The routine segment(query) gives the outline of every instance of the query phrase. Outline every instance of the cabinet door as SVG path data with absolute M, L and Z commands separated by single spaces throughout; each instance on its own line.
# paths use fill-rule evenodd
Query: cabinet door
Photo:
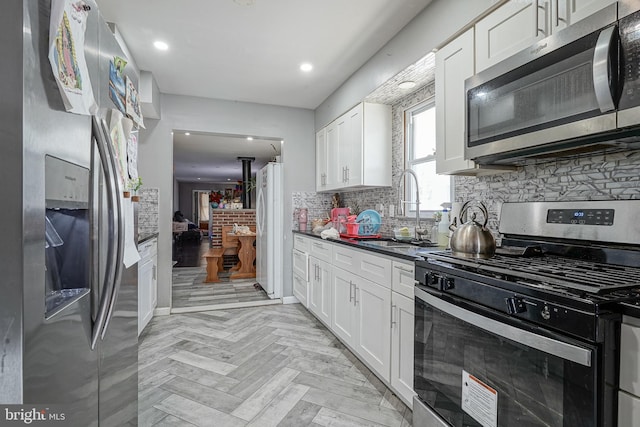
M 474 168 L 473 162 L 464 159 L 465 134 L 465 109 L 466 99 L 464 81 L 474 74 L 474 30 L 470 29 L 459 37 L 436 52 L 436 79 L 435 83 L 436 95 L 436 172 L 440 174 L 447 174 Z
M 334 268 L 332 274 L 332 295 L 333 301 L 331 329 L 336 335 L 352 346 L 357 342 L 355 336 L 357 332 L 357 316 L 355 304 L 355 291 L 358 278 L 351 273 L 339 268 Z
M 414 359 L 414 300 L 392 291 L 391 321 L 392 329 L 391 333 L 392 337 L 391 346 L 392 350 L 391 361 L 391 377 L 390 382 L 392 387 L 405 403 L 411 408 L 415 393 L 413 389 Z
M 326 190 L 330 190 L 341 186 L 341 181 L 339 170 L 340 168 L 338 164 L 338 150 L 339 146 L 338 133 L 338 121 L 336 120 L 327 126 L 326 131 L 326 146 L 327 170 L 326 184 L 324 188 Z
M 389 382 L 390 377 L 390 355 L 391 335 L 390 320 L 391 290 L 364 279 L 359 279 L 355 294 L 358 320 L 357 344 L 353 347 L 360 357 L 368 363 L 371 368 L 378 373 L 380 377 Z
M 138 270 L 138 336 L 151 319 L 153 314 L 152 300 L 153 272 L 153 260 L 148 258 L 141 261 Z
M 309 285 L 306 279 L 302 278 L 301 276 L 294 272 L 293 277 L 293 294 L 300 302 L 304 307 L 308 307 L 308 297 Z
M 348 140 L 349 138 L 349 128 L 348 113 L 346 113 L 336 120 L 337 150 L 337 187 L 345 187 L 347 183 L 347 164 L 350 154 L 350 148 Z
M 392 290 L 405 296 L 413 299 L 414 295 L 415 277 L 415 264 L 397 261 L 393 261 L 392 276 Z
M 476 72 L 479 72 L 530 46 L 539 40 L 550 35 L 549 26 L 546 14 L 546 8 L 544 4 L 538 5 L 538 0 L 511 0 L 481 20 L 476 25 Z
M 583 19 L 616 2 L 616 0 L 547 0 L 550 10 L 552 32 L 558 31 L 567 26 L 572 25 Z
M 330 327 L 331 323 L 331 307 L 332 303 L 331 290 L 331 264 L 310 256 L 310 272 L 311 278 L 310 282 L 309 302 L 308 307 L 315 316 Z
M 308 256 L 306 253 L 294 248 L 292 253 L 293 255 L 293 260 L 292 265 L 293 269 L 293 273 L 298 275 L 306 281 L 308 281 Z
M 345 163 L 346 171 L 346 177 L 345 186 L 356 186 L 362 184 L 363 143 L 363 104 L 360 103 L 346 114 L 347 128 L 346 140 L 344 144 L 346 153 Z
M 637 427 L 640 416 L 640 398 L 626 393 L 621 390 L 618 394 L 618 422 L 617 427 Z
M 327 129 L 325 127 L 316 133 L 316 191 L 322 191 L 327 189 L 327 174 L 328 170 L 327 143 Z

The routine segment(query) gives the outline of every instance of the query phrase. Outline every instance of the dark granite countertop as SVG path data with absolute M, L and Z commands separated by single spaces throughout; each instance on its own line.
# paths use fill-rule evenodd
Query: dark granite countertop
M 158 237 L 159 233 L 157 232 L 153 233 L 147 234 L 139 234 L 138 239 L 138 244 L 141 244 L 155 237 Z
M 337 243 L 352 247 L 386 255 L 406 260 L 412 261 L 423 258 L 429 252 L 444 250 L 446 248 L 437 246 L 429 247 L 423 247 L 411 245 L 403 245 L 398 247 L 390 246 L 379 246 L 380 240 L 354 239 L 343 238 L 338 239 L 327 239 L 326 241 Z M 322 239 L 319 234 L 308 231 L 304 232 L 303 231 L 293 230 L 294 233 L 318 239 Z M 390 240 L 390 236 L 382 236 L 381 240 L 385 239 Z

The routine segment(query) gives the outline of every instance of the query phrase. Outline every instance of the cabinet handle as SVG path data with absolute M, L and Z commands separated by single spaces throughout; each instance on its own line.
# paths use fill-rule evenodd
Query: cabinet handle
M 354 284 L 354 306 L 358 305 L 359 304 L 358 295 L 359 288 Z
M 544 29 L 540 28 L 539 23 L 539 9 L 541 9 L 545 11 L 545 18 L 547 14 L 547 12 L 546 2 L 544 6 L 540 6 L 538 2 L 540 0 L 534 0 L 535 4 L 535 20 L 536 36 L 540 33 L 541 33 L 546 37 L 548 32 Z
M 157 278 L 156 273 L 157 275 L 156 271 L 157 271 L 156 265 L 153 265 L 152 270 L 152 276 L 153 280 L 156 280 Z
M 391 327 L 392 329 L 397 322 L 398 321 L 394 320 L 394 317 L 397 318 L 397 314 L 396 316 L 393 315 L 398 313 L 396 313 L 397 307 L 397 305 L 393 304 L 391 307 Z
M 352 302 L 353 298 L 353 284 L 350 280 L 349 282 L 350 286 L 350 293 L 349 302 Z
M 347 182 L 348 183 L 350 179 L 350 171 L 348 165 L 346 168 L 346 178 L 345 182 Z
M 567 19 L 563 18 L 560 18 L 559 11 L 559 4 L 561 0 L 555 0 L 555 7 L 556 27 L 558 27 L 560 22 L 566 23 L 568 22 Z

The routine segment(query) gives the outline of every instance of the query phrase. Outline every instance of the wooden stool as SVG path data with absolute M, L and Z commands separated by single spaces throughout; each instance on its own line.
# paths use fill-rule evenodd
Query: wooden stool
M 203 256 L 207 262 L 207 276 L 203 283 L 208 283 L 219 282 L 218 272 L 223 270 L 223 260 L 224 248 L 210 248 Z

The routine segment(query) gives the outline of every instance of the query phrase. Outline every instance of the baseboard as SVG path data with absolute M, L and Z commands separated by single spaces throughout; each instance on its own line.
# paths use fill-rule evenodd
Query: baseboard
M 229 309 L 254 307 L 270 305 L 275 305 L 282 304 L 282 300 L 278 299 L 269 300 L 251 301 L 234 303 L 230 303 L 210 305 L 189 307 L 171 308 L 171 314 L 176 314 L 197 312 Z
M 154 309 L 154 316 L 163 316 L 170 315 L 171 312 L 171 308 L 167 307 L 160 307 L 162 308 L 158 308 Z
M 282 298 L 282 304 L 293 304 L 300 303 L 300 301 L 294 296 L 288 296 Z

